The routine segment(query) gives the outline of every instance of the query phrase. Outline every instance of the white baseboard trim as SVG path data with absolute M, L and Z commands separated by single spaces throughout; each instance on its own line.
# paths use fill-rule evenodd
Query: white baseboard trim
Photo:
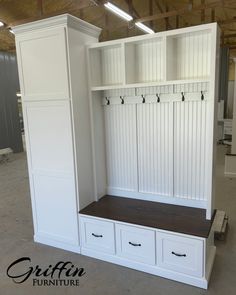
M 207 289 L 208 285 L 208 282 L 206 278 L 202 277 L 201 278 L 195 277 L 190 276 L 185 274 L 179 273 L 169 270 L 157 267 L 157 266 L 148 265 L 133 261 L 117 256 L 107 254 L 94 251 L 95 250 L 87 249 L 82 247 L 81 250 L 81 254 L 87 256 L 95 258 L 101 260 L 113 263 L 130 268 L 148 273 L 159 276 L 164 278 L 173 280 L 191 285 L 205 289 Z
M 55 239 L 50 239 L 42 236 L 40 235 L 34 235 L 34 241 L 38 243 L 44 244 L 50 246 L 65 250 L 80 254 L 81 252 L 80 246 L 72 245 L 57 241 L 53 240 Z

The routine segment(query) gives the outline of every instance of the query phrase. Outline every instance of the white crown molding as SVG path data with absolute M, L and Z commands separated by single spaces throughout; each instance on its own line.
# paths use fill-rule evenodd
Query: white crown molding
M 13 27 L 12 29 L 15 35 L 32 32 L 33 31 L 48 28 L 60 26 L 66 26 L 70 27 L 94 37 L 98 38 L 101 32 L 101 29 L 87 22 L 68 14 L 64 14 L 44 19 L 24 24 Z

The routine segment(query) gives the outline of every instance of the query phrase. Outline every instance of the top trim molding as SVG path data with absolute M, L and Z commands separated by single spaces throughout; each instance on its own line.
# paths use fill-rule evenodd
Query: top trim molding
M 13 27 L 12 29 L 15 35 L 18 35 L 31 32 L 42 29 L 60 26 L 68 27 L 73 28 L 77 30 L 87 34 L 93 37 L 94 37 L 98 38 L 101 32 L 101 28 L 99 28 L 87 22 L 80 19 L 69 14 L 63 14 L 57 16 L 44 19 L 28 23 Z

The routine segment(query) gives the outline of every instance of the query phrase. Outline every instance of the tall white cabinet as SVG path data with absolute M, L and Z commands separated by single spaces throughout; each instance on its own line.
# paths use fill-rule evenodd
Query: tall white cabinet
M 80 253 L 78 223 L 78 211 L 94 200 L 93 173 L 89 107 L 87 84 L 86 49 L 85 45 L 97 41 L 100 29 L 70 15 L 63 15 L 19 26 L 13 28 L 16 38 L 16 42 L 21 91 L 23 104 L 27 154 L 34 225 L 34 237 L 35 241 Z

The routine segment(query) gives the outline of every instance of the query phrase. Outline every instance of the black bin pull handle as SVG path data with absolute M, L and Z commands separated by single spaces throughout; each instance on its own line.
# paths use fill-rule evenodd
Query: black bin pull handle
M 179 257 L 186 257 L 187 255 L 186 254 L 182 254 L 176 253 L 173 251 L 171 253 L 176 256 Z
M 138 244 L 136 243 L 129 242 L 129 244 L 136 247 L 137 246 L 139 246 L 140 248 L 141 244 L 139 242 Z
M 103 236 L 104 235 L 99 235 L 92 233 L 92 237 L 93 236 L 97 238 L 102 238 Z

